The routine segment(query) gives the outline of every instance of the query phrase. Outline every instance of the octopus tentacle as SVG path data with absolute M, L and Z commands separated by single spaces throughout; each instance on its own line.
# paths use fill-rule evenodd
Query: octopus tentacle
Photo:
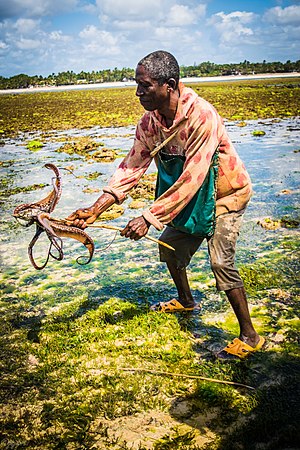
M 80 229 L 69 225 L 65 222 L 51 219 L 50 214 L 54 209 L 60 199 L 62 191 L 62 186 L 60 173 L 58 168 L 54 164 L 48 163 L 44 166 L 53 171 L 56 177 L 52 179 L 53 189 L 47 196 L 38 202 L 20 205 L 15 208 L 13 215 L 18 221 L 25 221 L 24 226 L 29 226 L 36 222 L 36 232 L 28 247 L 28 252 L 30 261 L 37 270 L 43 269 L 48 263 L 50 256 L 57 260 L 62 260 L 64 256 L 63 253 L 63 242 L 61 238 L 65 237 L 77 240 L 83 244 L 89 251 L 89 256 L 85 264 L 89 263 L 93 257 L 94 249 L 94 242 L 87 233 Z M 41 234 L 45 231 L 50 243 L 46 261 L 40 266 L 35 262 L 33 254 L 33 248 Z M 53 254 L 53 247 L 58 252 L 57 255 Z
M 51 213 L 54 209 L 58 202 L 61 196 L 62 190 L 62 186 L 60 173 L 58 168 L 54 164 L 48 163 L 44 166 L 53 171 L 55 175 L 55 179 L 53 181 L 53 190 L 44 198 L 37 202 L 33 203 L 23 204 L 19 205 L 15 208 L 13 212 L 13 216 L 17 219 L 23 220 L 28 223 L 24 226 L 29 226 L 35 221 L 38 214 L 43 211 L 44 212 Z
M 47 264 L 49 260 L 50 253 L 50 249 L 49 249 L 46 260 L 41 266 L 40 265 L 39 267 L 35 261 L 33 254 L 33 248 L 37 241 L 40 236 L 44 230 L 37 224 L 36 231 L 36 232 L 28 247 L 28 251 L 29 259 L 31 263 L 35 269 L 40 270 L 44 268 Z
M 94 242 L 90 236 L 85 232 L 81 229 L 76 227 L 65 224 L 59 223 L 54 219 L 50 219 L 51 226 L 54 231 L 55 235 L 59 237 L 65 237 L 69 238 L 74 239 L 80 242 L 88 249 L 89 253 L 89 259 L 83 264 L 88 264 L 91 260 L 93 256 L 95 247 Z
M 58 260 L 62 260 L 63 258 L 63 253 L 62 248 L 63 244 L 61 239 L 55 232 L 51 224 L 51 219 L 49 214 L 47 213 L 42 212 L 37 216 L 37 220 L 39 224 L 44 230 L 46 232 L 47 236 L 51 243 L 50 250 L 49 248 L 49 253 L 54 259 Z M 52 245 L 58 252 L 58 256 L 53 255 L 51 251 Z
M 48 163 L 44 165 L 46 166 L 45 167 L 53 171 L 55 175 L 55 179 L 52 180 L 53 188 L 53 190 L 43 199 L 39 201 L 32 204 L 33 207 L 38 207 L 43 211 L 49 213 L 53 211 L 57 204 L 61 196 L 62 191 L 62 187 L 61 176 L 59 170 L 54 164 Z
M 76 227 L 70 226 L 65 223 L 59 222 L 54 219 L 52 219 L 48 213 L 40 213 L 37 218 L 38 222 L 43 228 L 45 230 L 50 241 L 53 245 L 58 251 L 60 256 L 58 258 L 54 258 L 59 260 L 63 258 L 62 247 L 62 242 L 61 238 L 66 237 L 74 239 L 82 243 L 88 250 L 90 255 L 88 260 L 86 264 L 91 261 L 94 251 L 94 243 L 90 236 L 82 230 Z

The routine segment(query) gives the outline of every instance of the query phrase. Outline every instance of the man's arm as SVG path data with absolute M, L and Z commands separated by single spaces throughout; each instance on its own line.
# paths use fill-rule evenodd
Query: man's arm
M 92 206 L 86 208 L 78 209 L 65 219 L 71 222 L 73 226 L 84 229 L 89 225 L 95 222 L 96 219 L 108 208 L 115 203 L 115 198 L 112 194 L 104 193 L 97 200 Z
M 92 206 L 85 208 L 81 208 L 72 213 L 67 219 L 73 225 L 83 229 L 94 222 L 108 207 L 115 203 L 120 204 L 124 201 L 128 192 L 137 185 L 138 181 L 145 172 L 150 164 L 152 160 L 150 153 L 155 144 L 151 142 L 149 148 L 148 144 L 143 138 L 141 130 L 141 123 L 139 123 L 136 130 L 136 134 L 133 146 L 127 155 L 123 160 L 111 178 L 109 185 L 103 188 L 103 193 Z M 150 225 L 143 217 L 137 219 L 137 224 L 132 224 L 133 228 L 130 226 L 125 227 L 123 235 L 132 239 L 138 239 L 144 236 L 147 232 Z M 143 221 L 143 227 L 140 226 Z M 151 138 L 154 142 L 154 137 Z

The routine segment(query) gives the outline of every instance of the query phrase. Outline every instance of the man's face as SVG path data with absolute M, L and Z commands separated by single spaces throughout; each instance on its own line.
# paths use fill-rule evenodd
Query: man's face
M 160 111 L 164 111 L 169 105 L 169 97 L 168 86 L 165 82 L 161 87 L 158 83 L 156 79 L 151 78 L 146 69 L 142 65 L 138 65 L 136 71 L 135 75 L 135 79 L 137 84 L 136 94 L 139 98 L 141 104 L 145 110 L 150 111 L 156 110 Z

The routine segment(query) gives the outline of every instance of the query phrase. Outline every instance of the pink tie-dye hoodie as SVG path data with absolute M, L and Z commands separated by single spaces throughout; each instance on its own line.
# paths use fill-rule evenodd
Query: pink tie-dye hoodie
M 191 89 L 179 82 L 180 95 L 175 119 L 171 127 L 167 129 L 163 118 L 157 111 L 147 112 L 143 115 L 136 128 L 135 140 L 133 146 L 112 177 L 108 185 L 102 190 L 114 195 L 118 203 L 122 203 L 128 193 L 138 182 L 149 166 L 152 160 L 150 153 L 156 145 L 162 142 L 178 129 L 177 135 L 166 145 L 164 151 L 174 154 L 180 154 L 186 157 L 182 174 L 174 184 L 147 209 L 143 212 L 143 216 L 156 228 L 160 230 L 173 219 L 186 206 L 202 184 L 208 171 L 213 154 L 219 144 L 219 174 L 217 184 L 217 199 L 216 203 L 217 215 L 228 212 L 241 210 L 247 205 L 252 193 L 251 180 L 228 135 L 222 119 L 211 104 L 199 96 Z

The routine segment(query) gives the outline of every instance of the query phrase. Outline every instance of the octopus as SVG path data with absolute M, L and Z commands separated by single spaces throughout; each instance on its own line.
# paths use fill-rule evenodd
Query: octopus
M 62 238 L 69 238 L 74 239 L 82 243 L 89 250 L 89 257 L 85 262 L 79 264 L 88 264 L 92 259 L 94 252 L 94 242 L 88 234 L 79 228 L 72 226 L 65 220 L 59 220 L 51 217 L 50 215 L 53 211 L 58 203 L 62 193 L 62 182 L 59 170 L 54 164 L 48 163 L 44 167 L 53 171 L 55 176 L 52 178 L 53 190 L 43 199 L 34 203 L 22 204 L 16 207 L 13 212 L 13 217 L 23 226 L 28 227 L 35 224 L 36 228 L 35 234 L 28 246 L 28 251 L 29 259 L 34 268 L 38 270 L 45 268 L 50 258 L 61 261 L 64 258 Z M 33 249 L 40 236 L 45 232 L 50 242 L 47 256 L 45 262 L 39 266 L 33 257 Z M 79 263 L 80 256 L 76 261 Z

